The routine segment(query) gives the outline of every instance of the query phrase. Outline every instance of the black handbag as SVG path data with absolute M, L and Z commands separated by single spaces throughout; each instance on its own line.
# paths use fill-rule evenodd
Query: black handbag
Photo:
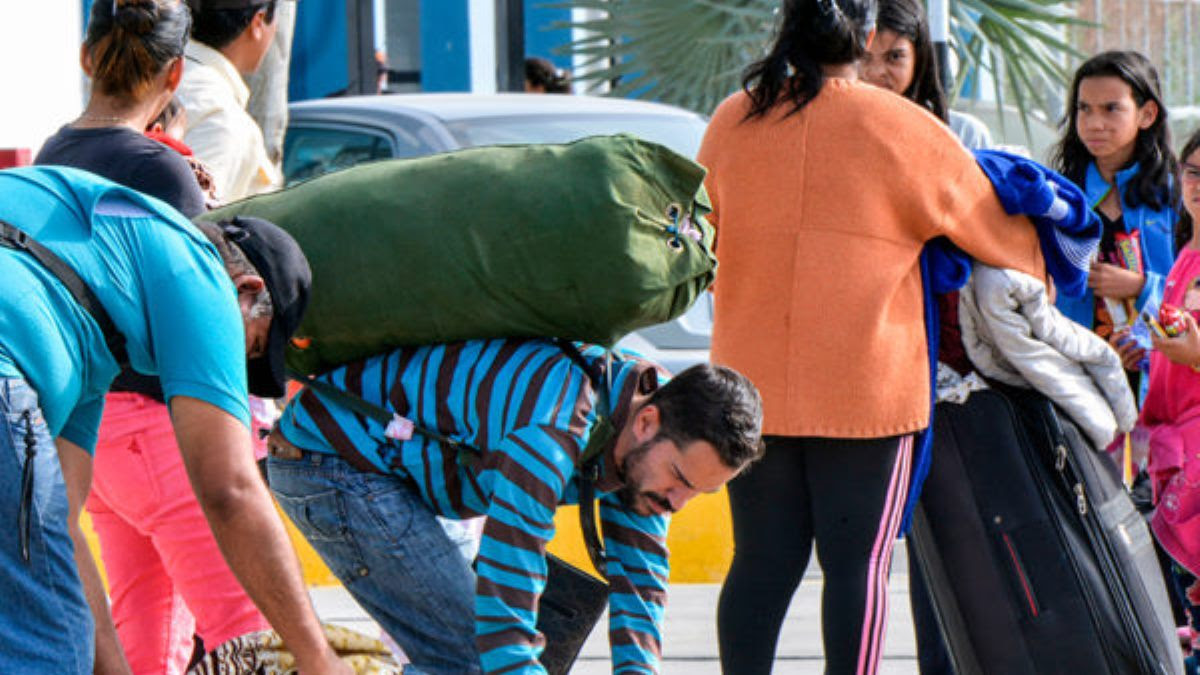
M 537 628 L 545 638 L 545 645 L 540 661 L 550 675 L 566 675 L 608 604 L 609 587 L 605 580 L 592 576 L 552 554 L 547 554 L 547 582 L 540 599 Z M 571 342 L 555 339 L 554 343 L 586 373 L 597 395 L 598 417 L 581 456 L 576 478 L 578 482 L 580 526 L 591 561 L 598 573 L 605 576 L 607 556 L 600 537 L 595 516 L 594 485 L 599 476 L 599 455 L 617 433 L 611 422 L 609 395 L 611 384 L 586 361 Z M 375 420 L 386 427 L 394 418 L 393 413 L 323 381 L 289 372 L 291 377 L 358 413 Z M 415 425 L 413 431 L 457 450 L 460 464 L 467 465 L 482 455 L 479 449 L 446 436 L 436 431 Z M 379 473 L 378 469 L 357 457 L 343 456 L 345 460 L 360 470 Z
M 548 575 L 546 585 L 540 600 L 537 627 L 545 638 L 546 644 L 540 660 L 550 675 L 564 675 L 568 673 L 587 639 L 607 607 L 609 588 L 606 583 L 551 554 L 547 554 Z

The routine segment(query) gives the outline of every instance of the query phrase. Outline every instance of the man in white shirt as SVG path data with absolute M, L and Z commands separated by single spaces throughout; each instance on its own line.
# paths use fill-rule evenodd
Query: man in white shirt
M 193 16 L 191 39 L 186 48 L 184 74 L 176 94 L 187 112 L 187 125 L 184 140 L 213 174 L 220 200 L 231 201 L 279 187 L 283 178 L 268 156 L 261 129 L 245 109 L 250 92 L 241 76 L 257 71 L 275 35 L 276 0 L 188 0 Z

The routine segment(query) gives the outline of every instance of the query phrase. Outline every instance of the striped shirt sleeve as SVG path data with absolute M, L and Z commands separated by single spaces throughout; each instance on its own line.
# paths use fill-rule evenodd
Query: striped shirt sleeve
M 544 646 L 544 639 L 536 629 L 537 607 L 547 576 L 546 547 L 554 532 L 553 516 L 573 469 L 571 458 L 577 454 L 577 449 L 566 451 L 562 444 L 574 444 L 570 437 L 535 426 L 520 428 L 491 448 L 479 477 L 480 482 L 491 489 L 491 498 L 476 564 L 476 641 L 485 673 L 545 672 L 538 660 Z
M 669 516 L 641 516 L 623 507 L 614 493 L 600 496 L 600 513 L 605 546 L 609 559 L 607 570 L 610 586 L 609 611 L 609 637 L 611 649 L 612 668 L 614 673 L 658 673 L 661 654 L 661 628 L 666 601 L 669 566 L 666 539 L 669 522 Z

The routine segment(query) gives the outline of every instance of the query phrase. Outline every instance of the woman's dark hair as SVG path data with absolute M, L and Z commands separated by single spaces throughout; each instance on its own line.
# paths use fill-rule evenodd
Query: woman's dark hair
M 1154 101 L 1158 109 L 1157 117 L 1151 126 L 1138 132 L 1130 165 L 1137 162 L 1139 170 L 1129 183 L 1123 196 L 1129 206 L 1147 205 L 1151 208 L 1176 207 L 1180 201 L 1176 157 L 1172 154 L 1167 110 L 1162 97 L 1159 77 L 1155 68 L 1145 56 L 1135 51 L 1107 51 L 1090 58 L 1079 67 L 1072 82 L 1066 114 L 1060 124 L 1064 129 L 1063 137 L 1053 150 L 1052 166 L 1080 186 L 1085 186 L 1087 169 L 1094 159 L 1078 136 L 1077 115 L 1079 91 L 1082 80 L 1095 77 L 1116 77 L 1130 86 L 1134 100 L 1139 107 L 1150 101 Z
M 1177 255 L 1190 240 L 1193 235 L 1195 224 L 1189 212 L 1180 205 L 1179 214 L 1175 227 L 1175 251 Z M 1180 163 L 1186 162 L 1190 156 L 1200 149 L 1200 128 L 1190 136 L 1178 155 Z
M 571 83 L 571 78 L 568 72 L 555 66 L 547 59 L 535 57 L 525 59 L 525 78 L 532 86 L 539 86 L 547 93 L 570 93 Z
M 191 33 L 193 39 L 217 50 L 224 48 L 242 34 L 258 12 L 265 11 L 265 22 L 269 24 L 274 20 L 276 8 L 276 0 L 266 0 L 244 8 L 230 8 L 216 9 L 201 0 L 189 0 L 193 5 L 194 22 Z
M 914 67 L 913 80 L 902 95 L 928 110 L 944 122 L 948 122 L 948 108 L 946 96 L 939 80 L 937 61 L 929 32 L 925 9 L 920 0 L 879 0 L 876 31 L 890 31 L 911 41 L 914 47 Z
M 768 54 L 761 60 L 750 65 L 743 77 L 743 87 L 752 102 L 746 119 L 762 116 L 785 98 L 793 105 L 790 113 L 798 112 L 821 91 L 825 79 L 822 66 L 854 63 L 865 54 L 868 38 L 874 26 L 876 5 L 875 0 L 784 0 L 780 27 Z
M 173 60 L 182 56 L 188 37 L 191 20 L 188 6 L 181 0 L 97 0 L 92 5 L 84 44 L 92 62 L 92 80 L 101 94 L 139 99 L 146 93 L 155 77 Z

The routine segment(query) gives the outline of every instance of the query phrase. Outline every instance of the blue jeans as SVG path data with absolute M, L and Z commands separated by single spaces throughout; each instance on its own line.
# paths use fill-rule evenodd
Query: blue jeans
M 0 541 L 0 673 L 45 673 L 90 674 L 93 668 L 94 626 L 73 556 L 73 546 L 67 529 L 68 503 L 57 452 L 39 406 L 37 394 L 24 379 L 0 377 Z M 22 552 L 22 533 L 18 527 L 22 490 L 22 475 L 28 460 L 32 468 L 32 497 L 29 510 L 28 562 Z
M 481 673 L 481 667 L 475 642 L 474 607 L 475 575 L 459 547 L 439 524 L 434 513 L 414 487 L 398 477 L 361 472 L 336 456 L 306 452 L 299 460 L 268 459 L 269 484 L 279 504 L 349 592 L 402 648 L 413 664 L 404 673 L 453 674 Z

